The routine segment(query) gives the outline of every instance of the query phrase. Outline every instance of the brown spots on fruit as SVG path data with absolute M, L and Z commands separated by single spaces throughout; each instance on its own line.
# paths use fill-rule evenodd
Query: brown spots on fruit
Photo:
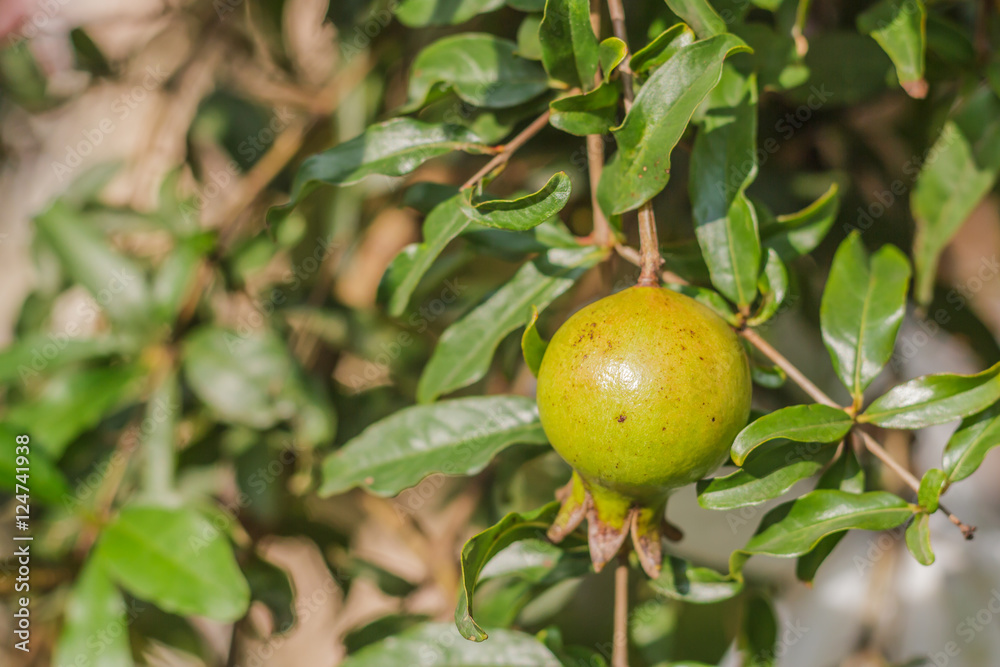
M 626 415 L 622 414 L 620 414 L 617 420 L 619 423 L 623 423 L 626 419 L 627 418 Z
M 714 418 L 713 416 L 711 419 L 712 422 L 715 422 L 716 420 L 715 416 Z

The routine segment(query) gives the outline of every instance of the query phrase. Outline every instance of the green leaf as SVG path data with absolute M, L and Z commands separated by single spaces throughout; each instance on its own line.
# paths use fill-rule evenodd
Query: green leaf
M 754 316 L 747 321 L 747 326 L 758 326 L 770 320 L 778 311 L 788 293 L 789 281 L 787 269 L 777 253 L 773 248 L 768 248 L 764 269 L 758 280 L 758 290 L 761 295 L 761 301 Z
M 0 383 L 9 383 L 15 379 L 25 382 L 29 379 L 52 373 L 74 363 L 95 360 L 116 355 L 134 352 L 138 346 L 134 336 L 107 334 L 94 338 L 77 338 L 81 328 L 72 323 L 67 325 L 64 333 L 45 333 L 39 332 L 23 336 L 0 352 Z
M 727 32 L 727 24 L 715 10 L 707 0 L 666 0 L 666 4 L 672 12 L 678 16 L 692 28 L 700 40 Z
M 732 325 L 737 326 L 739 321 L 728 302 L 720 295 L 711 289 L 699 287 L 689 284 L 667 283 L 665 287 L 689 297 L 701 303 L 709 308 Z
M 761 90 L 788 90 L 796 88 L 809 81 L 810 71 L 796 47 L 796 43 L 789 31 L 780 25 L 774 28 L 764 23 L 750 22 L 733 25 L 731 31 L 745 41 L 754 50 L 753 61 L 759 84 Z M 775 146 L 768 141 L 768 146 Z
M 302 163 L 294 179 L 289 204 L 269 210 L 267 219 L 270 224 L 276 224 L 286 217 L 297 204 L 322 183 L 340 186 L 356 183 L 371 175 L 399 176 L 409 173 L 430 159 L 458 150 L 473 153 L 487 153 L 493 150 L 483 144 L 478 136 L 461 126 L 424 123 L 410 118 L 397 118 L 368 127 L 361 135 L 325 151 L 310 156 Z
M 116 365 L 75 371 L 69 370 L 48 380 L 40 395 L 10 408 L 4 420 L 11 426 L 18 427 L 31 436 L 53 461 L 58 459 L 69 444 L 81 434 L 96 426 L 113 411 L 133 402 L 138 398 L 141 381 L 147 370 L 136 365 Z
M 770 225 L 762 225 L 761 231 L 764 247 L 775 249 L 783 261 L 789 262 L 798 257 L 812 252 L 825 237 L 837 216 L 840 202 L 837 184 L 832 184 L 826 192 L 806 208 L 794 213 L 777 216 Z
M 730 53 L 748 50 L 744 43 L 733 35 L 720 35 L 685 46 L 652 74 L 637 96 L 633 106 L 622 125 L 613 131 L 619 149 L 603 171 L 599 189 L 600 204 L 609 215 L 616 215 L 637 208 L 660 192 L 669 180 L 670 153 L 683 134 L 693 113 L 720 80 L 723 62 Z
M 563 131 L 578 136 L 608 133 L 616 123 L 618 109 L 619 95 L 617 86 L 610 84 L 603 84 L 588 93 L 560 98 L 550 103 L 550 124 Z
M 52 665 L 90 664 L 105 667 L 130 667 L 134 665 L 129 640 L 127 609 L 124 598 L 108 576 L 99 558 L 90 557 L 77 577 L 66 603 L 64 622 L 56 644 Z
M 757 90 L 754 76 L 744 77 L 731 67 L 724 67 L 720 83 L 708 97 L 708 108 L 702 130 L 696 137 L 691 157 L 690 187 L 696 236 L 708 266 L 713 284 L 727 298 L 741 306 L 748 306 L 756 297 L 756 286 L 761 267 L 761 251 L 755 211 L 743 193 L 758 171 L 756 162 Z
M 697 485 L 698 501 L 701 506 L 710 509 L 724 510 L 758 504 L 782 495 L 798 482 L 819 472 L 835 453 L 836 446 L 832 444 L 821 445 L 815 444 L 790 443 L 778 441 L 764 444 L 755 450 L 738 470 L 727 475 L 699 481 Z
M 494 352 L 503 338 L 524 324 L 530 315 L 532 306 L 542 310 L 569 288 L 590 268 L 594 266 L 606 256 L 606 250 L 584 247 L 576 249 L 554 249 L 523 265 L 511 279 L 484 302 L 449 327 L 442 335 L 418 383 L 417 398 L 422 403 L 431 402 L 439 396 L 468 385 L 482 378 L 489 369 Z
M 170 499 L 176 467 L 176 442 L 175 429 L 180 416 L 182 405 L 177 375 L 171 370 L 156 388 L 147 403 L 145 417 L 141 426 L 141 444 L 145 476 L 143 482 L 143 492 L 151 499 L 162 501 Z
M 263 603 L 271 612 L 274 622 L 274 632 L 279 635 L 293 628 L 296 618 L 296 607 L 294 590 L 289 574 L 284 570 L 255 555 L 244 566 L 244 570 L 251 593 L 251 599 Z
M 517 46 L 513 42 L 483 33 L 462 33 L 440 39 L 421 51 L 413 63 L 409 85 L 409 102 L 405 111 L 415 110 L 424 104 L 432 92 L 440 87 L 451 90 L 462 100 L 476 107 L 495 108 L 511 107 L 529 101 L 549 89 L 548 78 L 541 64 L 516 56 Z
M 463 194 L 453 196 L 434 207 L 423 224 L 423 243 L 409 245 L 400 252 L 387 269 L 379 286 L 380 300 L 388 303 L 387 308 L 389 314 L 394 317 L 399 317 L 404 313 L 414 291 L 435 260 L 449 243 L 466 229 L 471 221 L 462 208 Z
M 603 82 L 608 83 L 614 71 L 625 59 L 628 54 L 627 45 L 620 39 L 616 37 L 610 37 L 600 42 L 599 47 L 599 60 L 601 69 L 603 72 Z
M 507 5 L 519 11 L 525 12 L 538 13 L 542 12 L 544 10 L 545 0 L 507 0 Z
M 947 444 L 943 457 L 943 463 L 949 482 L 959 481 L 968 477 L 977 470 L 990 450 L 1000 444 L 1000 402 L 983 411 L 964 419 Z
M 683 23 L 679 23 L 672 26 L 661 33 L 644 47 L 633 54 L 628 65 L 634 74 L 640 74 L 659 67 L 667 61 L 682 48 L 694 42 L 694 34 L 690 27 Z
M 151 297 L 155 305 L 160 321 L 173 323 L 191 295 L 197 280 L 198 272 L 204 259 L 215 245 L 214 235 L 200 234 L 195 236 L 179 240 L 157 270 L 152 285 Z
M 469 539 L 463 547 L 461 557 L 462 583 L 455 615 L 456 626 L 464 638 L 479 642 L 485 641 L 489 635 L 474 621 L 472 604 L 473 596 L 479 576 L 484 567 L 491 559 L 508 546 L 517 541 L 543 537 L 559 510 L 559 502 L 552 502 L 536 510 L 522 514 L 511 513 L 502 518 L 497 524 Z
M 402 0 L 395 12 L 400 22 L 411 28 L 444 25 L 456 25 L 464 22 L 480 14 L 496 10 L 504 5 L 505 0 Z
M 758 592 L 748 597 L 743 616 L 743 621 L 739 639 L 739 645 L 744 658 L 743 666 L 748 667 L 771 667 L 775 664 L 776 650 L 778 643 L 778 626 L 775 613 L 770 601 Z
M 860 406 L 864 391 L 880 372 L 893 353 L 898 331 L 904 316 L 910 273 L 909 263 L 903 254 L 893 245 L 885 245 L 868 260 L 859 232 L 853 232 L 840 246 L 835 255 L 823 295 L 820 313 L 823 339 L 839 378 L 854 398 L 856 405 Z
M 69 485 L 64 475 L 41 446 L 33 446 L 29 443 L 28 459 L 30 463 L 27 484 L 22 485 L 30 488 L 32 500 L 44 504 L 55 505 L 63 501 L 64 497 L 69 494 Z M 31 435 L 35 431 L 13 429 L 9 424 L 0 423 L 0 478 L 0 488 L 9 491 L 11 496 L 19 492 L 16 485 L 23 482 L 16 477 L 21 474 L 16 469 L 23 466 L 17 465 L 17 449 L 16 436 L 21 435 Z
M 97 546 L 97 555 L 111 577 L 137 598 L 152 602 L 165 611 L 186 615 L 204 616 L 215 620 L 230 622 L 242 617 L 248 608 L 250 599 L 249 587 L 236 562 L 228 541 L 210 521 L 192 509 L 132 506 L 124 509 L 115 520 L 105 527 Z
M 198 398 L 211 408 L 220 420 L 266 430 L 278 422 L 290 418 L 295 414 L 296 406 L 286 390 L 292 385 L 294 376 L 292 361 L 282 340 L 270 329 L 263 329 L 245 334 L 213 326 L 204 326 L 187 336 L 182 352 L 182 360 L 185 376 L 190 387 Z
M 923 565 L 928 566 L 934 563 L 935 557 L 932 548 L 929 523 L 930 523 L 930 514 L 920 512 L 916 515 L 913 521 L 907 528 L 905 534 L 905 540 L 908 549 L 917 561 Z
M 546 646 L 531 635 L 506 629 L 490 630 L 491 642 L 484 645 L 463 640 L 456 629 L 449 624 L 423 624 L 364 648 L 341 663 L 341 667 L 383 667 L 412 665 L 417 658 L 427 664 L 442 667 L 513 667 L 517 666 L 544 667 L 563 667 L 559 661 Z
M 699 604 L 709 604 L 729 599 L 739 594 L 743 586 L 742 581 L 719 573 L 707 567 L 696 567 L 686 560 L 669 554 L 665 557 L 659 578 L 649 582 L 652 589 L 658 593 L 673 599 Z
M 764 443 L 777 438 L 782 438 L 799 442 L 814 442 L 825 443 L 838 441 L 846 435 L 853 423 L 851 417 L 841 409 L 819 404 L 788 406 L 761 417 L 744 428 L 735 439 L 731 450 L 732 458 L 737 465 L 742 465 L 750 453 Z
M 539 30 L 542 18 L 540 15 L 532 14 L 525 17 L 522 21 L 518 29 L 517 36 L 517 55 L 532 60 L 540 61 L 542 58 L 542 46 L 539 37 Z
M 537 376 L 548 342 L 542 338 L 537 329 L 537 322 L 539 314 L 537 308 L 532 307 L 532 315 L 526 327 L 521 339 L 522 353 L 525 361 L 533 375 Z
M 901 85 L 912 98 L 925 98 L 927 91 L 927 83 L 924 79 L 926 44 L 927 46 L 926 23 L 927 15 L 923 0 L 881 0 L 858 16 L 857 23 L 860 32 L 871 36 L 889 56 L 895 66 L 898 78 Z
M 377 495 L 390 496 L 416 484 L 429 474 L 471 475 L 481 471 L 499 450 L 516 443 L 541 444 L 546 442 L 534 401 L 519 396 L 490 396 L 455 399 L 434 404 L 405 408 L 370 426 L 327 458 L 323 464 L 323 482 L 318 492 L 325 497 L 360 485 Z
M 917 227 L 914 243 L 914 258 L 916 275 L 915 295 L 919 304 L 928 305 L 932 299 L 939 258 L 942 251 L 986 194 L 992 189 L 1000 169 L 1000 100 L 987 88 L 981 88 L 970 97 L 952 119 L 946 122 L 938 138 L 928 152 L 911 195 L 911 207 Z
M 559 172 L 552 176 L 543 188 L 535 193 L 511 200 L 490 199 L 479 203 L 472 203 L 473 189 L 467 190 L 459 201 L 459 206 L 464 214 L 474 221 L 486 226 L 513 231 L 526 231 L 551 218 L 565 207 L 571 192 L 571 181 L 565 172 Z
M 729 562 L 732 572 L 739 572 L 747 559 L 754 554 L 765 554 L 781 557 L 801 556 L 810 551 L 826 536 L 849 529 L 882 530 L 893 528 L 907 521 L 913 514 L 913 507 L 891 493 L 880 491 L 857 494 L 825 489 L 816 490 L 788 503 L 778 506 L 766 514 L 757 531 L 742 550 L 734 552 Z
M 542 47 L 542 61 L 549 76 L 570 86 L 588 91 L 593 87 L 599 64 L 599 46 L 590 21 L 590 0 L 546 0 L 543 20 L 539 29 L 539 37 Z
M 920 483 L 918 495 L 918 502 L 921 507 L 929 513 L 933 513 L 937 511 L 939 504 L 940 496 L 947 486 L 948 482 L 947 474 L 943 470 L 936 468 L 931 468 L 923 476 Z
M 145 275 L 136 263 L 112 249 L 109 243 L 83 215 L 58 200 L 52 206 L 35 219 L 38 232 L 59 259 L 69 276 L 88 290 L 96 301 L 95 306 L 86 305 L 87 313 L 92 320 L 97 308 L 103 310 L 114 323 L 141 325 L 148 323 L 150 308 L 150 292 Z
M 858 419 L 862 422 L 870 422 L 887 428 L 916 429 L 944 423 L 980 412 L 1000 400 L 1000 363 L 985 371 L 972 375 L 941 374 L 924 376 L 894 387 L 888 392 L 874 401 Z

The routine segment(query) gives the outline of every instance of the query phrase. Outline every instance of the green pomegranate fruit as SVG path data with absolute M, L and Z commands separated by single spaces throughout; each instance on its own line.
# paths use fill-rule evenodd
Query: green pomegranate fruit
M 734 438 L 747 422 L 751 398 L 751 379 L 747 358 L 735 333 L 724 320 L 702 304 L 676 292 L 658 287 L 637 286 L 597 301 L 574 314 L 557 331 L 546 349 L 538 374 L 537 397 L 541 423 L 554 449 L 575 469 L 571 482 L 559 493 L 563 506 L 548 534 L 557 543 L 587 519 L 591 554 L 596 570 L 615 557 L 631 532 L 633 545 L 646 572 L 655 577 L 660 569 L 665 506 L 669 492 L 705 477 L 725 461 Z

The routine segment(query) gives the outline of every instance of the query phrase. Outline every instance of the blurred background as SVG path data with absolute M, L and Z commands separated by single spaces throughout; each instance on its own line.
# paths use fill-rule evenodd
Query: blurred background
M 379 279 L 397 252 L 419 239 L 423 209 L 404 198 L 403 183 L 462 183 L 486 159 L 454 155 L 430 162 L 406 178 L 373 177 L 355 186 L 319 191 L 277 228 L 264 229 L 264 211 L 286 200 L 294 170 L 304 157 L 354 136 L 406 103 L 409 64 L 422 47 L 456 27 L 406 28 L 395 16 L 399 3 L 356 0 L 0 0 L 0 400 L 5 449 L 17 431 L 30 433 L 62 480 L 34 490 L 33 652 L 27 657 L 4 640 L 0 653 L 3 665 L 51 665 L 66 599 L 95 533 L 76 508 L 100 519 L 123 499 L 156 493 L 155 467 L 135 457 L 136 429 L 161 377 L 183 357 L 174 493 L 219 510 L 245 570 L 261 578 L 249 616 L 235 625 L 177 616 L 146 605 L 128 623 L 137 663 L 154 665 L 337 665 L 350 652 L 423 619 L 451 619 L 458 583 L 457 555 L 464 540 L 511 510 L 529 510 L 549 500 L 569 471 L 550 450 L 527 446 L 508 449 L 484 473 L 470 479 L 433 477 L 393 500 L 354 491 L 321 501 L 314 493 L 317 461 L 376 420 L 412 402 L 417 379 L 441 331 L 513 272 L 525 249 L 498 249 L 471 235 L 451 245 L 419 287 L 409 316 L 392 320 L 377 303 Z M 768 147 L 751 194 L 780 213 L 800 209 L 836 182 L 843 196 L 839 217 L 821 248 L 794 264 L 794 301 L 765 334 L 834 398 L 843 398 L 819 337 L 817 308 L 832 252 L 849 230 L 860 228 L 870 248 L 889 241 L 909 250 L 914 232 L 908 196 L 915 174 L 906 165 L 925 156 L 955 90 L 940 86 L 925 100 L 911 100 L 893 83 L 889 58 L 852 24 L 862 2 L 816 2 L 807 25 L 809 84 L 762 92 L 758 143 Z M 907 555 L 902 532 L 850 534 L 808 589 L 794 578 L 794 561 L 754 558 L 747 576 L 777 595 L 781 665 L 878 665 L 899 664 L 1000 665 L 1000 457 L 992 456 L 974 476 L 947 495 L 951 510 L 980 529 L 970 543 L 940 513 L 931 517 L 937 563 L 923 568 Z M 980 205 L 944 253 L 935 306 L 947 321 L 910 313 L 880 388 L 929 372 L 974 372 L 1000 360 L 1000 219 L 995 192 Z M 501 578 L 481 592 L 480 615 L 535 630 L 557 622 L 569 642 L 598 648 L 611 640 L 611 579 L 586 573 L 544 591 Z M 698 606 L 658 599 L 636 585 L 632 632 L 640 665 L 688 658 L 729 665 L 738 612 L 728 603 Z M 589 232 L 591 215 L 581 141 L 549 128 L 518 154 L 492 188 L 500 194 L 537 189 L 554 169 L 565 169 L 577 187 L 562 219 L 577 235 Z M 689 488 L 672 499 L 668 516 L 687 533 L 676 553 L 719 570 L 752 533 L 767 506 L 722 513 L 701 509 Z M 929 78 L 947 78 L 988 47 L 971 38 L 985 2 L 939 2 L 928 61 Z M 656 202 L 662 240 L 674 266 L 681 267 L 692 246 L 690 203 L 680 175 Z M 634 280 L 635 268 L 616 259 L 547 311 L 541 327 L 550 333 L 574 309 Z M 519 333 L 504 341 L 477 392 L 533 394 L 533 378 L 520 362 Z M 952 426 L 921 431 L 913 443 L 897 431 L 884 434 L 887 448 L 918 474 L 937 464 Z M 449 101 L 448 111 L 496 144 L 545 107 L 526 105 L 504 114 L 484 114 Z M 0 556 L 7 559 L 0 590 L 0 636 L 12 637 L 11 503 L 3 503 Z M 513 2 L 460 27 L 518 39 L 527 15 Z M 629 2 L 630 26 L 638 44 L 658 34 L 671 19 L 662 2 Z M 790 385 L 754 395 L 760 408 L 777 407 L 801 395 Z M 219 337 L 223 328 L 255 343 L 236 356 Z M 888 471 L 881 481 L 890 491 L 904 488 Z M 687 153 L 676 150 L 676 173 L 685 174 Z M 772 13 L 750 6 L 767 25 Z

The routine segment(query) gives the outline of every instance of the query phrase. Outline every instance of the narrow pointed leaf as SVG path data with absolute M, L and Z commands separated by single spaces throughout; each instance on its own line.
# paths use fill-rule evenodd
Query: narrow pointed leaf
M 936 468 L 932 468 L 926 472 L 921 480 L 918 495 L 918 502 L 921 507 L 929 513 L 933 513 L 937 511 L 939 504 L 941 494 L 944 490 L 948 482 L 947 475 L 943 470 Z
M 667 61 L 681 49 L 694 41 L 694 34 L 690 27 L 683 23 L 679 23 L 672 26 L 653 39 L 650 43 L 632 55 L 629 65 L 633 73 L 641 74 L 658 67 Z
M 868 260 L 859 233 L 853 233 L 842 243 L 835 256 L 823 295 L 821 310 L 822 335 L 837 374 L 841 381 L 859 404 L 864 391 L 880 372 L 893 353 L 898 331 L 904 315 L 910 274 L 909 264 L 905 256 L 893 245 L 885 245 Z
M 465 192 L 459 201 L 460 210 L 472 220 L 486 226 L 513 231 L 525 231 L 538 225 L 557 214 L 567 204 L 571 191 L 571 182 L 565 172 L 559 172 L 550 178 L 546 185 L 540 191 L 512 200 L 488 200 L 478 203 L 471 203 L 472 189 Z
M 754 316 L 747 321 L 747 326 L 758 326 L 770 320 L 778 311 L 787 295 L 789 286 L 789 279 L 787 269 L 777 253 L 773 248 L 768 248 L 764 269 L 758 280 L 758 290 L 761 295 L 761 301 Z
M 137 598 L 152 602 L 165 611 L 185 615 L 198 615 L 221 621 L 233 621 L 243 616 L 248 608 L 250 599 L 249 587 L 235 560 L 232 549 L 225 536 L 210 521 L 191 509 L 131 506 L 125 509 L 104 529 L 97 547 L 97 554 L 111 578 Z
M 543 339 L 537 330 L 538 310 L 533 307 L 532 316 L 521 338 L 522 353 L 525 361 L 533 375 L 537 376 L 548 342 Z
M 740 469 L 727 475 L 699 481 L 697 485 L 698 501 L 703 508 L 724 510 L 759 504 L 782 495 L 798 482 L 818 473 L 832 457 L 837 447 L 832 443 L 823 445 L 813 444 L 772 442 L 760 446 L 749 456 Z
M 550 124 L 559 129 L 573 135 L 582 136 L 593 134 L 606 134 L 617 122 L 619 95 L 617 87 L 611 84 L 604 84 L 585 94 L 560 98 L 550 103 Z
M 924 162 L 909 202 L 918 228 L 914 243 L 914 259 L 916 272 L 915 295 L 919 304 L 928 305 L 932 300 L 939 258 L 942 251 L 986 194 L 992 189 L 1000 169 L 1000 101 L 990 89 L 982 88 L 971 96 L 952 119 L 947 122 L 928 154 L 935 158 Z
M 824 443 L 838 441 L 846 435 L 853 423 L 849 415 L 841 409 L 818 404 L 789 406 L 763 416 L 750 424 L 740 432 L 733 443 L 731 451 L 733 460 L 739 465 L 743 464 L 750 452 L 766 442 L 778 438 L 782 438 L 799 442 L 815 442 Z
M 1000 444 L 1000 402 L 986 410 L 965 419 L 950 439 L 944 451 L 943 464 L 950 483 L 965 479 L 977 470 L 990 450 Z
M 771 224 L 763 224 L 762 218 L 761 233 L 764 247 L 773 248 L 785 262 L 789 262 L 795 258 L 812 252 L 825 237 L 837 216 L 840 202 L 837 184 L 832 184 L 828 190 L 814 202 L 800 211 L 775 217 Z
M 504 337 L 523 325 L 530 315 L 533 306 L 541 310 L 572 286 L 581 275 L 600 261 L 606 254 L 605 250 L 585 247 L 576 249 L 554 249 L 523 265 L 511 279 L 484 302 L 449 327 L 442 335 L 418 383 L 417 394 L 419 402 L 428 403 L 442 395 L 468 385 L 482 378 L 489 369 L 495 350 Z
M 507 629 L 490 630 L 491 641 L 487 645 L 464 640 L 453 625 L 445 623 L 428 623 L 417 626 L 406 631 L 365 647 L 342 662 L 339 667 L 387 667 L 422 664 L 418 661 L 439 667 L 563 667 L 557 657 L 542 643 L 531 635 Z
M 85 664 L 106 667 L 132 667 L 134 663 L 129 642 L 127 607 L 123 596 L 109 577 L 102 562 L 98 559 L 90 556 L 77 578 L 66 603 L 64 622 L 56 645 L 52 664 L 57 665 Z
M 916 429 L 944 423 L 980 412 L 1000 400 L 1000 362 L 989 369 L 978 374 L 968 375 L 939 374 L 920 377 L 895 387 L 872 403 L 858 419 L 863 422 L 870 422 L 887 428 Z
M 487 639 L 488 635 L 473 618 L 473 597 L 480 574 L 488 562 L 507 547 L 515 542 L 528 539 L 541 539 L 555 518 L 559 508 L 559 502 L 552 502 L 536 510 L 522 514 L 512 513 L 505 516 L 495 525 L 469 539 L 463 547 L 461 556 L 462 584 L 459 594 L 459 600 L 455 613 L 456 626 L 464 638 L 477 642 L 481 642 Z
M 924 78 L 927 42 L 926 25 L 927 15 L 923 0 L 881 0 L 858 16 L 857 22 L 860 32 L 870 35 L 883 49 L 893 62 L 901 85 L 912 98 L 923 98 L 927 94 L 927 83 Z
M 514 443 L 541 444 L 547 442 L 538 419 L 536 404 L 531 399 L 515 396 L 488 396 L 464 398 L 405 408 L 370 426 L 327 458 L 323 463 L 320 495 L 329 496 L 358 486 L 381 496 L 391 496 L 420 482 L 424 477 L 436 473 L 451 475 L 472 475 L 484 469 L 496 453 Z
M 651 588 L 656 592 L 672 599 L 698 604 L 711 604 L 732 598 L 739 594 L 744 586 L 742 581 L 719 573 L 709 568 L 693 566 L 689 561 L 669 554 L 664 559 L 660 576 L 656 579 L 649 582 Z
M 727 24 L 707 0 L 666 0 L 667 6 L 690 26 L 699 39 L 704 39 L 727 32 Z
M 926 513 L 920 513 L 915 516 L 913 521 L 907 528 L 905 534 L 905 540 L 908 549 L 917 561 L 923 565 L 928 566 L 934 563 L 935 559 L 931 543 L 930 526 L 930 515 Z
M 619 149 L 603 172 L 599 189 L 600 204 L 608 214 L 616 215 L 637 208 L 660 192 L 669 180 L 670 154 L 684 132 L 692 115 L 721 77 L 723 60 L 733 52 L 748 50 L 744 43 L 733 35 L 721 35 L 685 46 L 651 75 L 637 96 L 634 105 L 621 126 L 613 131 Z
M 479 14 L 497 10 L 505 4 L 505 0 L 402 0 L 395 12 L 400 22 L 411 28 L 442 25 L 455 25 L 465 22 Z
M 512 42 L 486 33 L 462 33 L 440 39 L 421 51 L 413 63 L 409 85 L 409 102 L 405 110 L 415 110 L 424 104 L 433 90 L 440 86 L 453 91 L 462 100 L 474 106 L 488 108 L 503 108 L 515 106 L 533 99 L 550 88 L 548 78 L 541 64 L 516 56 L 517 46 Z
M 542 61 L 549 76 L 570 86 L 586 91 L 592 89 L 599 64 L 599 45 L 590 22 L 590 0 L 546 0 L 543 20 L 539 29 L 539 37 L 542 47 Z

